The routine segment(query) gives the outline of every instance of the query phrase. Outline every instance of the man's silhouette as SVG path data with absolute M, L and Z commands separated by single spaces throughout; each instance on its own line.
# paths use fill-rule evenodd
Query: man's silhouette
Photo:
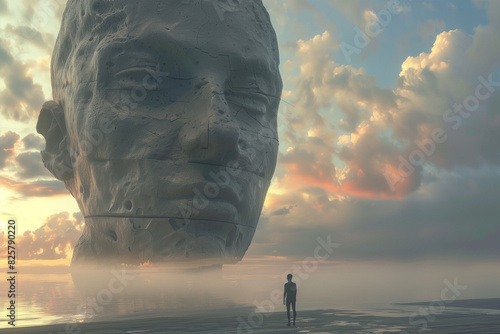
M 287 277 L 288 282 L 284 284 L 284 293 L 283 304 L 286 304 L 287 310 L 288 323 L 287 326 L 290 326 L 290 304 L 292 305 L 293 313 L 293 324 L 295 327 L 296 313 L 296 300 L 297 288 L 295 283 L 291 281 L 293 276 L 292 274 L 288 274 Z

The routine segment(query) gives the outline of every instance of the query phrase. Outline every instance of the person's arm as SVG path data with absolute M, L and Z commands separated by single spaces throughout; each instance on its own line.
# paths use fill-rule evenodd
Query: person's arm
M 286 290 L 286 283 L 284 287 L 283 303 L 285 305 Z

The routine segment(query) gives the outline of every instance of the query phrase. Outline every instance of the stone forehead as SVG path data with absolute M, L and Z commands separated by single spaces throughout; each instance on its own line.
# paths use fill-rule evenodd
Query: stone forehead
M 267 12 L 261 0 L 219 0 L 215 1 L 207 0 L 144 0 L 140 1 L 124 0 L 111 1 L 107 0 L 69 0 L 64 13 L 59 34 L 53 53 L 51 71 L 53 94 L 56 100 L 60 100 L 66 94 L 77 74 L 86 67 L 89 56 L 99 48 L 102 40 L 107 39 L 125 39 L 129 37 L 130 26 L 138 27 L 142 22 L 147 23 L 153 18 L 156 20 L 161 19 L 165 25 L 178 24 L 184 28 L 179 30 L 185 30 L 191 24 L 197 27 L 201 25 L 208 26 L 227 25 L 232 34 L 237 34 L 228 25 L 238 25 L 238 18 L 243 14 L 247 25 L 238 30 L 238 34 L 245 34 L 256 43 L 270 51 L 276 72 L 279 65 L 279 57 L 276 36 Z M 207 39 L 203 39 L 201 43 L 207 43 Z M 202 35 L 209 29 L 203 29 Z M 208 9 L 213 13 L 207 13 Z M 204 18 L 204 22 L 199 21 Z
M 132 21 L 145 21 L 159 15 L 166 21 L 179 22 L 193 18 L 200 19 L 200 17 L 192 14 L 201 14 L 203 22 L 196 22 L 205 26 L 224 22 L 227 13 L 241 13 L 252 19 L 253 27 L 249 27 L 249 34 L 264 32 L 267 38 L 275 39 L 275 34 L 271 24 L 269 16 L 261 0 L 166 0 L 144 0 L 140 1 L 124 0 L 90 0 L 86 1 L 76 0 L 69 0 L 64 12 L 59 35 L 67 35 L 74 40 L 78 40 L 90 34 L 96 36 L 102 34 L 114 34 L 126 25 L 135 23 Z M 210 10 L 215 13 L 219 22 L 211 16 Z

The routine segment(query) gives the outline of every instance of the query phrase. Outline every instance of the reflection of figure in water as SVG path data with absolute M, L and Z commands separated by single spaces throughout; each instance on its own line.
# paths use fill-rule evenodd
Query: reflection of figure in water
M 284 305 L 286 301 L 287 312 L 288 322 L 287 326 L 290 326 L 290 304 L 291 304 L 293 311 L 293 324 L 295 327 L 296 313 L 296 300 L 297 288 L 295 283 L 291 281 L 293 276 L 292 274 L 288 274 L 287 277 L 288 282 L 284 284 L 284 294 L 283 303 Z

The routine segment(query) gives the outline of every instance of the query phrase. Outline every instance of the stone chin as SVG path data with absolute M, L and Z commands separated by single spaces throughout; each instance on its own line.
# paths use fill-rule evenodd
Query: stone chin
M 148 262 L 153 263 L 167 263 L 198 267 L 220 264 L 234 263 L 240 260 L 251 242 L 255 229 L 241 225 L 201 219 L 187 222 L 182 219 L 172 218 L 105 217 L 87 217 L 84 233 L 75 247 L 72 265 L 94 263 L 124 263 L 137 265 Z
M 253 237 L 255 229 L 247 226 L 218 221 L 200 219 L 188 221 L 176 218 L 104 217 L 87 217 L 85 220 L 86 226 L 83 234 L 75 247 L 72 261 L 72 265 L 80 265 L 102 263 L 122 263 L 139 265 L 146 262 L 155 263 L 183 264 L 183 266 L 194 267 L 234 263 L 241 260 Z
M 244 154 L 237 155 L 234 163 L 221 166 L 198 162 L 180 161 L 183 159 L 124 159 L 96 160 L 83 157 L 75 168 L 75 177 L 66 183 L 76 199 L 85 218 L 85 232 L 75 248 L 72 263 L 119 261 L 130 264 L 180 262 L 190 266 L 232 263 L 240 261 L 252 240 L 274 169 L 277 149 L 277 144 L 274 140 L 269 146 L 274 154 L 263 154 L 269 159 L 261 159 L 262 165 L 269 166 L 260 172 L 250 169 L 250 165 L 245 163 Z
M 86 174 L 81 171 L 76 178 L 82 186 L 75 196 L 85 217 L 85 230 L 74 250 L 72 264 L 121 261 L 129 264 L 177 262 L 187 266 L 202 266 L 237 262 L 243 257 L 252 240 L 270 180 L 256 173 L 240 169 L 200 164 L 181 164 L 170 161 L 150 160 L 93 161 L 84 169 L 89 170 L 94 177 L 83 180 Z M 201 175 L 210 176 L 205 179 Z

